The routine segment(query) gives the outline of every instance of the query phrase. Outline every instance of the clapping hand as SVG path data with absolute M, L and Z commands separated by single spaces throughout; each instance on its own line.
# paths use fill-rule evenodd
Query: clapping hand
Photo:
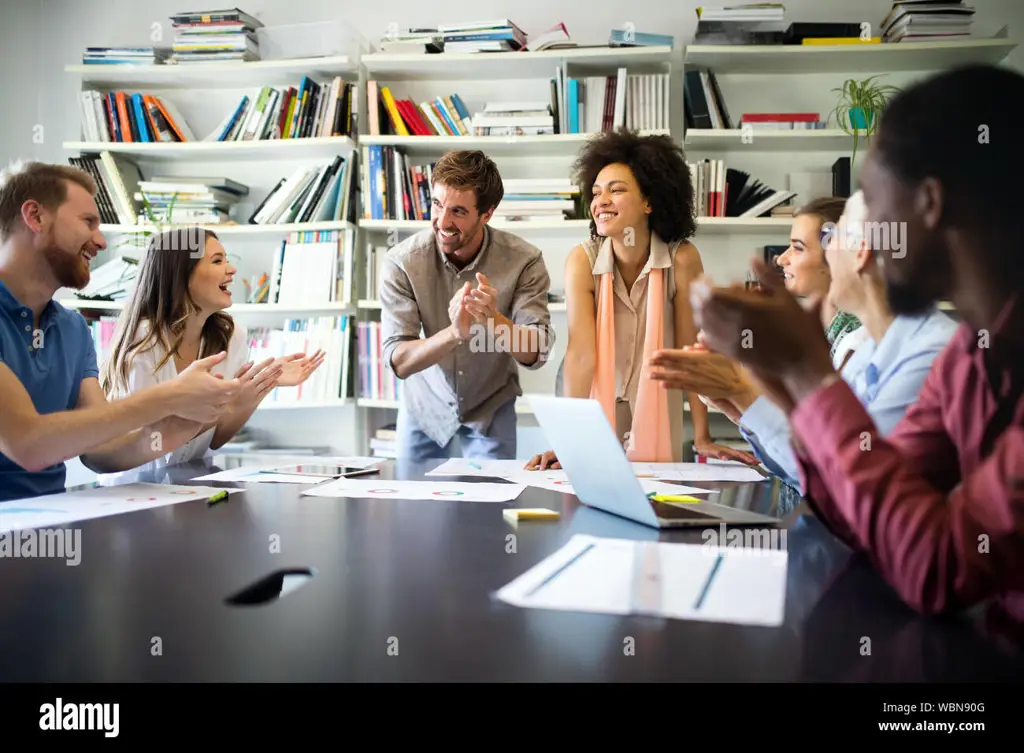
M 449 315 L 451 323 L 451 328 L 458 339 L 464 341 L 469 339 L 471 334 L 472 316 L 468 310 L 467 305 L 468 297 L 471 291 L 471 283 L 467 281 L 462 288 L 457 291 L 449 303 Z
M 498 295 L 497 289 L 491 285 L 487 277 L 481 273 L 476 273 L 478 284 L 477 288 L 470 291 L 466 298 L 465 307 L 476 320 L 482 323 L 495 318 Z
M 297 353 L 280 359 L 280 364 L 282 368 L 278 382 L 278 386 L 290 387 L 297 386 L 305 382 L 324 362 L 326 354 L 322 349 L 318 349 L 312 356 L 308 356 L 304 353 Z
M 269 358 L 257 365 L 252 362 L 245 363 L 235 374 L 235 379 L 239 381 L 241 388 L 235 400 L 236 404 L 243 407 L 258 405 L 277 384 L 282 372 L 282 367 L 273 358 Z

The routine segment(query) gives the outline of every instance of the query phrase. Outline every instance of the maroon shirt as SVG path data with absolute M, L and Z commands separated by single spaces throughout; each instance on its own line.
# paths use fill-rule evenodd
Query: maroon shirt
M 990 599 L 1013 621 L 1024 621 L 1024 303 L 1012 300 L 1003 310 L 992 332 L 974 331 L 964 324 L 935 362 L 915 402 L 887 439 L 880 436 L 862 405 L 845 381 L 838 380 L 801 401 L 791 416 L 806 495 L 819 517 L 852 548 L 863 551 L 902 599 L 919 612 L 933 614 L 965 610 Z

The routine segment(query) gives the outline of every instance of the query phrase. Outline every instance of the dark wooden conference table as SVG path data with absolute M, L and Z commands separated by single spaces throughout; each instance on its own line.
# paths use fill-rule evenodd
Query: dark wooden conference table
M 803 509 L 783 510 L 789 556 L 785 623 L 775 628 L 514 608 L 491 595 L 560 547 L 574 534 L 701 543 L 699 531 L 663 533 L 580 505 L 574 496 L 529 487 L 511 506 L 559 509 L 560 521 L 510 524 L 501 516 L 506 504 L 300 497 L 301 485 L 251 483 L 219 505 L 191 502 L 74 524 L 82 531 L 80 565 L 56 559 L 10 559 L 0 562 L 0 673 L 2 682 L 439 681 L 945 682 L 1019 680 L 1024 674 L 1020 648 L 983 635 L 976 618 L 925 618 L 907 609 L 860 555 L 853 555 Z M 276 572 L 308 568 L 316 573 L 300 589 L 259 605 L 229 605 L 225 599 Z M 777 510 L 777 483 L 701 484 L 762 513 Z M 224 466 L 217 461 L 180 466 L 134 479 L 179 484 Z M 419 479 L 440 461 L 421 464 L 385 460 L 381 479 Z

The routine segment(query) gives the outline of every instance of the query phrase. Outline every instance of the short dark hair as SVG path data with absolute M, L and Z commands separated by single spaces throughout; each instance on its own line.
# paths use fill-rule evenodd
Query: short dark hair
M 622 128 L 618 131 L 605 133 L 590 140 L 581 150 L 573 166 L 574 179 L 582 194 L 585 204 L 589 206 L 593 184 L 601 170 L 608 165 L 618 163 L 627 165 L 635 177 L 643 194 L 651 205 L 650 222 L 651 230 L 667 243 L 688 239 L 696 233 L 697 227 L 694 215 L 694 193 L 690 172 L 681 147 L 667 135 L 640 135 L 634 130 Z M 596 222 L 591 218 L 591 237 L 597 237 Z
M 456 150 L 447 153 L 441 157 L 432 170 L 432 184 L 442 184 L 460 190 L 474 189 L 478 212 L 482 214 L 497 207 L 504 195 L 503 182 L 496 164 L 480 150 Z
M 1014 70 L 992 65 L 972 64 L 944 71 L 906 88 L 891 100 L 880 118 L 874 145 L 881 162 L 901 181 L 911 186 L 929 177 L 937 179 L 943 188 L 943 222 L 974 230 L 988 239 L 993 236 L 986 230 L 993 230 L 998 238 L 1020 224 L 1019 193 L 1020 168 L 1024 161 L 1024 145 L 1016 102 L 1024 101 L 1024 76 Z

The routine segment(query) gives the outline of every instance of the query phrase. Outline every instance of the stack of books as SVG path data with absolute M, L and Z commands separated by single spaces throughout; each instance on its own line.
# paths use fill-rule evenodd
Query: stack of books
M 493 214 L 493 219 L 501 221 L 561 221 L 577 218 L 579 190 L 568 178 L 552 178 L 550 179 L 503 179 L 504 196 Z
M 380 52 L 396 54 L 416 54 L 439 53 L 443 51 L 444 45 L 443 37 L 436 28 L 409 28 L 404 32 L 391 30 L 385 34 L 380 43 Z
M 175 33 L 173 53 L 166 61 L 173 64 L 232 61 L 255 61 L 260 60 L 256 30 L 264 25 L 247 13 L 235 9 L 228 10 L 189 12 L 173 15 L 171 20 Z
M 696 9 L 698 19 L 697 28 L 693 40 L 693 44 L 722 45 L 736 44 L 745 45 L 771 45 L 784 43 L 787 27 L 784 19 L 785 11 L 783 4 L 763 3 L 750 4 L 725 7 L 705 7 Z
M 82 57 L 83 64 L 88 65 L 119 64 L 142 65 L 152 65 L 164 63 L 169 51 L 163 48 L 145 47 L 88 47 Z
M 148 212 L 138 214 L 138 224 L 153 222 L 163 224 L 222 224 L 228 222 L 231 208 L 236 205 L 241 197 L 248 195 L 249 187 L 226 178 L 172 177 L 153 177 L 149 181 L 139 181 L 135 198 L 146 206 Z
M 555 122 L 549 104 L 543 101 L 530 102 L 486 103 L 483 113 L 474 113 L 472 120 L 472 132 L 474 136 L 550 135 L 555 133 Z
M 882 39 L 886 43 L 942 41 L 967 37 L 972 33 L 970 29 L 975 9 L 960 2 L 951 2 L 940 0 L 897 0 L 890 11 L 881 23 Z
M 612 47 L 661 46 L 673 47 L 674 37 L 670 35 L 657 34 L 637 31 L 631 28 L 626 29 L 611 29 L 608 45 Z
M 502 52 L 522 50 L 527 46 L 527 35 L 507 18 L 488 22 L 473 22 L 439 26 L 438 33 L 442 36 L 444 52 L 452 53 Z

